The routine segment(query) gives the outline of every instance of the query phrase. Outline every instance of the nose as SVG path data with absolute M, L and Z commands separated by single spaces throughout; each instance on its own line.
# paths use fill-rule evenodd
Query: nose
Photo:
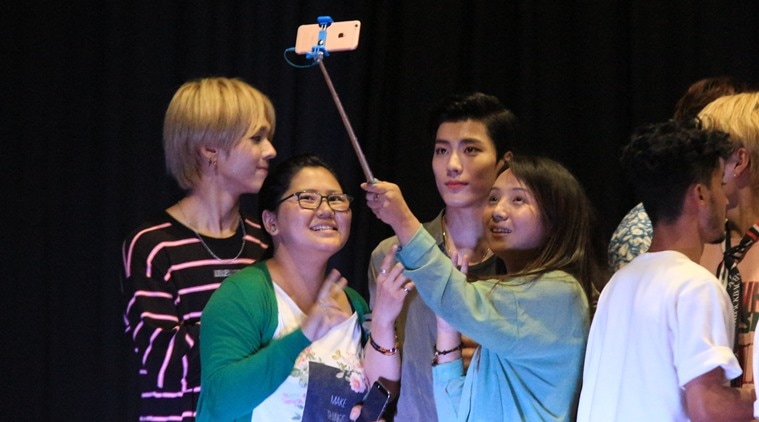
M 332 209 L 332 208 L 326 196 L 321 196 L 319 205 L 318 205 L 316 209 L 318 214 L 322 215 L 323 214 L 331 214 L 336 212 Z
M 461 161 L 457 152 L 452 152 L 449 156 L 447 163 L 447 170 L 449 174 L 459 174 L 462 169 Z
M 276 157 L 277 153 L 276 150 L 271 142 L 271 141 L 268 137 L 264 140 L 263 145 L 263 152 L 262 157 L 267 161 L 272 159 Z
M 491 220 L 495 222 L 505 221 L 508 217 L 508 213 L 506 207 L 501 199 L 501 201 L 498 201 L 492 209 L 491 216 Z

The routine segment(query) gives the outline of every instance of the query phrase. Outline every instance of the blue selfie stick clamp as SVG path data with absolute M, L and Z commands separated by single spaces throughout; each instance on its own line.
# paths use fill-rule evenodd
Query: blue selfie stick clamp
M 333 19 L 329 16 L 320 16 L 316 19 L 320 29 L 317 40 L 317 44 L 313 46 L 311 52 L 307 53 L 306 56 L 307 59 L 313 59 L 316 61 L 320 61 L 324 57 L 330 56 L 326 48 L 327 28 L 333 23 Z

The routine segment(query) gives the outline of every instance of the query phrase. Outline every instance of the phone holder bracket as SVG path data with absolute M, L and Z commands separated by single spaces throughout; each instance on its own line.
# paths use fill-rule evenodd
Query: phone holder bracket
M 317 44 L 313 46 L 311 51 L 306 54 L 306 59 L 312 59 L 319 62 L 324 57 L 328 57 L 329 53 L 326 49 L 327 28 L 333 23 L 333 19 L 329 16 L 318 16 L 317 21 L 320 28 L 320 31 L 318 35 Z

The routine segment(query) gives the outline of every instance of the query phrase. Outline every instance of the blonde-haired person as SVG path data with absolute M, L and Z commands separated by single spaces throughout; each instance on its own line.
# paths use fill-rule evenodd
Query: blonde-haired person
M 133 342 L 139 372 L 140 420 L 162 420 L 193 421 L 200 391 L 199 322 L 203 309 L 214 290 L 218 288 L 224 278 L 259 260 L 268 248 L 269 242 L 258 220 L 240 211 L 240 195 L 248 193 L 257 193 L 268 173 L 269 161 L 277 155 L 270 139 L 274 132 L 275 112 L 270 100 L 260 91 L 239 79 L 212 77 L 187 82 L 178 89 L 168 106 L 164 123 L 164 146 L 167 168 L 186 194 L 181 200 L 144 223 L 127 236 L 123 246 L 124 279 L 122 288 L 127 302 L 124 317 L 127 334 Z
M 740 379 L 734 380 L 733 384 L 753 388 L 754 380 L 752 351 L 759 309 L 754 298 L 759 290 L 759 247 L 750 247 L 759 235 L 759 91 L 721 97 L 708 104 L 698 115 L 704 129 L 719 130 L 728 133 L 737 147 L 726 162 L 724 182 L 728 203 L 726 228 L 727 234 L 725 241 L 719 244 L 706 245 L 700 262 L 723 282 L 732 301 L 736 323 L 735 352 L 744 371 Z M 741 256 L 731 257 L 738 250 Z M 745 238 L 749 243 L 740 243 Z M 738 264 L 734 268 L 732 262 Z

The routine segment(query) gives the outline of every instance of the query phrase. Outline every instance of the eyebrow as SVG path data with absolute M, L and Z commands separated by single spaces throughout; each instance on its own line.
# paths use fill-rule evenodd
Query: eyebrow
M 464 138 L 459 141 L 459 142 L 465 144 L 473 144 L 482 145 L 486 143 L 486 141 L 480 139 L 474 138 Z M 436 139 L 435 141 L 436 145 L 440 143 L 448 145 L 456 141 L 452 141 L 445 139 Z

